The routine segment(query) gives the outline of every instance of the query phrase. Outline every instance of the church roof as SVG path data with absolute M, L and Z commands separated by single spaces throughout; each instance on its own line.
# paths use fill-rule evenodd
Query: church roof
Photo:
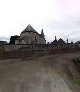
M 37 33 L 35 29 L 29 24 L 21 33 L 30 32 L 36 32 Z
M 58 43 L 65 43 L 65 41 L 64 40 L 60 38 L 58 41 Z

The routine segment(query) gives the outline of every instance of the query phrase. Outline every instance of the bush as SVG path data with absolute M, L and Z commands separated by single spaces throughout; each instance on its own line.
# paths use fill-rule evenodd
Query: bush
M 75 63 L 76 63 L 80 64 L 80 57 L 76 57 L 71 60 Z
M 78 78 L 77 76 L 74 80 L 74 82 L 80 86 L 80 75 Z

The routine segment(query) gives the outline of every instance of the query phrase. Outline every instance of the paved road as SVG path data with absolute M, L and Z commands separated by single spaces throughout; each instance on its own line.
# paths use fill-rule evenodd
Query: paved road
M 33 60 L 19 60 L 19 63 L 18 61 L 10 64 L 0 64 L 0 92 L 73 92 L 72 89 L 67 83 L 63 77 L 64 74 L 66 73 L 64 69 L 66 68 L 63 66 L 70 63 L 66 62 L 66 57 L 67 59 L 68 60 L 71 56 L 67 54 L 66 55 L 62 55 L 46 56 L 41 58 L 37 58 Z M 74 54 L 73 55 L 74 57 Z

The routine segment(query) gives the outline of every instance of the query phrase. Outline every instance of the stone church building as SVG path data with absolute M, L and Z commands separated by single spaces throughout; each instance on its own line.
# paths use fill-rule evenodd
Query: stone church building
M 20 37 L 19 36 L 16 40 L 15 38 L 15 44 L 46 44 L 45 36 L 42 28 L 41 33 L 40 35 L 30 24 L 21 32 Z

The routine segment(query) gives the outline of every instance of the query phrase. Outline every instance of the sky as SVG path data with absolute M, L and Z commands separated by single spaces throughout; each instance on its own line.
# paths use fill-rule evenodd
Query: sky
M 61 38 L 65 40 L 65 42 L 68 38 L 70 43 L 71 41 L 75 42 L 80 40 L 80 0 L 0 0 L 0 40 L 4 40 L 9 42 L 10 38 L 10 36 L 16 35 L 20 35 L 21 32 L 26 28 L 28 24 L 31 24 L 36 31 L 40 33 L 42 28 L 43 28 L 45 36 L 47 42 L 49 42 L 53 41 L 55 36 L 57 36 L 57 39 Z

